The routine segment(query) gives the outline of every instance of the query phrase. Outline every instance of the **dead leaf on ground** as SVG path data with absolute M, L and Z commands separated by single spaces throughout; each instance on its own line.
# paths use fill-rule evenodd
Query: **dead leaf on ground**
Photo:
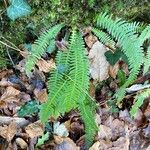
M 25 128 L 26 133 L 28 134 L 30 138 L 39 137 L 37 136 L 42 136 L 44 132 L 44 126 L 40 121 L 36 121 L 38 122 L 35 122 L 29 125 Z
M 112 142 L 110 141 L 100 140 L 98 141 L 92 145 L 92 148 L 91 146 L 89 150 L 106 150 L 112 147 Z
M 80 148 L 76 146 L 76 144 L 69 138 L 64 138 L 62 142 L 63 143 L 61 143 L 57 145 L 56 144 L 55 150 L 80 150 Z
M 107 50 L 105 46 L 101 43 L 98 41 L 95 43 L 94 43 L 89 53 L 89 57 L 88 55 L 90 62 L 90 71 L 91 77 L 95 80 L 102 81 L 108 78 L 109 74 L 108 73 L 109 68 L 109 64 L 106 59 L 105 55 L 104 55 Z
M 110 140 L 112 137 L 112 133 L 111 128 L 108 127 L 104 125 L 100 125 L 99 127 L 100 129 L 98 133 L 98 138 L 101 139 L 106 139 Z
M 47 101 L 48 96 L 47 91 L 46 89 L 42 89 L 42 90 L 36 88 L 35 90 L 34 88 L 34 93 L 36 97 L 39 101 L 39 102 L 43 103 Z
M 11 86 L 10 86 L 8 87 L 7 87 L 5 91 L 2 96 L 1 95 L 0 101 L 11 102 L 18 102 L 19 100 L 17 96 L 20 94 L 20 91 Z
M 5 70 L 0 70 L 0 79 L 4 78 L 4 77 L 9 75 L 13 73 L 13 70 L 11 69 L 7 70 L 9 69 L 3 69 Z
M 1 87 L 14 86 L 12 87 L 16 86 L 12 83 L 6 80 L 8 79 L 4 78 L 0 81 L 0 87 Z
M 23 139 L 18 137 L 17 139 L 16 137 L 16 144 L 22 149 L 26 149 L 28 145 L 27 144 Z
M 109 75 L 114 79 L 115 79 L 119 70 L 119 62 L 118 62 L 113 66 L 110 65 L 109 70 Z
M 98 38 L 97 40 L 97 37 L 91 34 L 88 35 L 84 38 L 86 43 L 89 48 L 93 48 L 92 47 L 95 42 L 97 42 Z
M 56 68 L 54 60 L 52 59 L 45 61 L 47 60 L 40 59 L 37 63 L 36 65 L 38 66 L 39 70 L 44 72 L 47 73 L 51 70 L 55 68 Z
M 12 140 L 15 135 L 17 131 L 17 126 L 15 122 L 11 122 L 8 126 L 6 125 L 2 127 L 1 125 L 0 128 L 0 136 L 1 136 L 7 140 L 9 142 Z

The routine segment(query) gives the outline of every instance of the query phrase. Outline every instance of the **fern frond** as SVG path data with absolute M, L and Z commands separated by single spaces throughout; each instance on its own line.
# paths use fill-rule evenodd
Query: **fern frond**
M 138 74 L 142 63 L 143 57 L 143 50 L 142 52 L 141 44 L 139 43 L 135 29 L 137 25 L 135 24 L 130 24 L 126 22 L 121 20 L 122 19 L 118 19 L 115 21 L 111 19 L 113 18 L 105 13 L 104 14 L 100 14 L 100 15 L 97 21 L 97 25 L 103 29 L 106 29 L 109 34 L 112 35 L 112 39 L 113 38 L 117 41 L 118 41 L 121 48 L 121 49 L 127 57 L 129 62 L 130 75 L 124 85 L 123 85 L 121 90 L 126 87 L 133 83 Z M 118 101 L 121 101 L 123 97 L 118 95 L 117 94 Z
M 135 102 L 130 111 L 131 116 L 134 117 L 135 117 L 136 113 L 140 107 L 141 107 L 144 102 L 145 99 L 150 97 L 150 89 L 147 89 L 145 90 L 141 93 L 136 96 L 135 98 Z
M 89 79 L 88 64 L 88 60 L 85 53 L 84 43 L 81 34 L 75 31 L 73 31 L 72 36 L 71 35 L 68 51 L 64 52 L 58 52 L 56 59 L 57 69 L 53 71 L 49 80 L 49 87 L 48 85 L 49 93 L 48 100 L 46 103 L 42 104 L 40 111 L 40 119 L 44 122 L 46 122 L 50 116 L 53 117 L 57 118 L 60 114 L 64 114 L 64 113 L 77 108 L 81 111 L 81 117 L 83 118 L 85 125 L 86 134 L 89 142 L 86 143 L 91 143 L 92 139 L 94 139 L 90 137 L 94 137 L 96 131 L 96 124 L 94 119 L 93 118 L 93 110 L 95 109 L 91 109 L 91 105 L 87 106 L 86 101 L 86 96 L 88 95 Z
M 59 52 L 56 59 L 57 68 L 52 74 L 50 78 L 49 85 L 49 99 L 47 103 L 42 105 L 41 114 L 41 120 L 45 121 L 46 120 L 47 120 L 50 115 L 54 117 L 56 117 L 61 113 L 65 112 L 77 107 L 77 103 L 80 99 L 80 101 L 84 101 L 86 94 L 81 92 L 81 89 L 84 89 L 84 91 L 87 91 L 88 87 L 88 83 L 89 79 L 88 74 L 88 66 L 87 59 L 85 55 L 85 51 L 82 37 L 79 34 L 74 31 L 72 34 L 71 39 L 69 46 L 69 48 L 67 52 Z M 65 67 L 68 68 L 66 72 L 62 73 L 59 70 L 59 65 L 67 66 Z M 55 116 L 56 113 L 52 112 L 54 111 L 54 110 L 59 113 Z M 45 114 L 48 113 L 47 115 Z
M 82 120 L 84 121 L 85 126 L 85 130 L 86 136 L 85 134 L 86 144 L 86 148 L 88 149 L 91 145 L 94 139 L 94 137 L 96 133 L 98 130 L 98 129 L 95 123 L 95 116 L 94 118 L 95 112 L 95 108 L 90 105 L 85 101 L 85 102 L 83 102 L 79 103 L 79 108 L 81 115 Z
M 98 37 L 100 41 L 106 45 L 106 44 L 110 44 L 111 47 L 114 47 L 115 45 L 115 43 L 110 36 L 106 33 L 98 29 L 94 28 L 92 28 L 92 32 Z
M 149 45 L 146 56 L 144 60 L 144 69 L 143 73 L 146 74 L 144 73 L 148 72 L 150 65 L 150 47 Z
M 146 29 L 144 29 L 139 37 L 140 42 L 142 45 L 144 41 L 150 38 L 150 23 L 149 25 L 144 28 Z
M 51 28 L 47 31 L 45 32 L 34 42 L 31 52 L 27 58 L 26 63 L 26 71 L 27 73 L 31 72 L 31 70 L 35 67 L 33 66 L 37 63 L 38 59 L 40 59 L 42 55 L 46 52 L 46 48 L 47 48 L 51 41 L 51 40 L 55 40 L 54 39 L 63 26 L 64 25 L 61 24 L 57 25 Z

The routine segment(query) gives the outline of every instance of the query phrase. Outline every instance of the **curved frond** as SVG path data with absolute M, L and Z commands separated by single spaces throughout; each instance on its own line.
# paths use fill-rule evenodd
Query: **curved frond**
M 144 75 L 147 71 L 148 72 L 150 65 L 150 47 L 149 45 L 146 56 L 144 60 L 144 73 L 143 71 Z
M 104 14 L 100 14 L 98 19 L 97 22 L 98 27 L 101 27 L 102 29 L 106 29 L 109 34 L 113 36 L 111 37 L 114 38 L 119 44 L 121 48 L 121 49 L 127 57 L 129 62 L 130 75 L 124 85 L 123 85 L 121 90 L 126 87 L 133 83 L 139 72 L 141 65 L 143 62 L 143 52 L 141 46 L 141 45 L 138 40 L 138 36 L 136 33 L 136 29 L 135 31 L 136 25 L 134 24 L 130 24 L 120 19 L 118 19 L 114 21 L 110 16 L 105 13 Z M 116 96 L 118 97 L 118 101 L 122 100 L 123 97 L 117 94 Z
M 144 102 L 145 99 L 150 97 L 150 89 L 147 89 L 145 90 L 141 93 L 136 96 L 135 98 L 135 102 L 130 111 L 131 116 L 133 117 L 137 114 L 136 113 L 140 107 L 141 107 Z
M 46 51 L 46 49 L 52 40 L 54 40 L 54 39 L 63 26 L 64 25 L 61 24 L 57 25 L 51 28 L 42 34 L 34 43 L 32 47 L 31 54 L 29 54 L 28 58 L 27 56 L 26 65 L 26 71 L 27 73 L 31 72 L 34 67 L 34 66 L 41 57 Z

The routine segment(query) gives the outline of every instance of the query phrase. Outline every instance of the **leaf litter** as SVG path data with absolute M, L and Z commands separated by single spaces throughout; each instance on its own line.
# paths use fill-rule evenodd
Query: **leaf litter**
M 26 76 L 25 71 L 25 57 L 29 54 L 25 51 L 26 55 L 22 55 L 22 59 L 16 66 L 16 70 L 8 69 L 0 70 L 0 142 L 5 141 L 2 146 L 11 149 L 43 149 L 66 150 L 85 150 L 85 136 L 84 125 L 77 111 L 73 110 L 61 116 L 56 120 L 52 118 L 48 122 L 45 127 L 39 120 L 38 113 L 40 108 L 40 104 L 48 100 L 47 86 L 48 72 L 55 68 L 55 62 L 51 53 L 43 59 L 39 60 L 32 74 Z M 136 118 L 131 118 L 129 111 L 135 95 L 129 92 L 123 105 L 122 108 L 118 108 L 111 99 L 112 97 L 112 93 L 117 90 L 118 87 L 124 83 L 129 72 L 127 63 L 123 55 L 121 61 L 119 58 L 117 52 L 113 54 L 107 46 L 100 43 L 96 37 L 91 33 L 90 28 L 84 30 L 87 53 L 90 63 L 90 73 L 91 77 L 90 84 L 90 95 L 95 98 L 98 105 L 97 111 L 95 117 L 96 122 L 99 129 L 93 143 L 90 148 L 90 150 L 134 150 L 149 149 L 150 139 L 150 104 L 148 100 L 139 109 L 135 117 Z M 61 50 L 67 48 L 67 42 L 63 40 L 60 44 L 58 41 L 56 46 Z M 128 90 L 136 92 L 135 86 L 131 86 Z M 147 84 L 140 83 L 139 88 L 143 88 Z M 108 53 L 110 58 L 106 57 L 106 53 Z M 111 108 L 109 104 L 109 103 L 111 103 Z

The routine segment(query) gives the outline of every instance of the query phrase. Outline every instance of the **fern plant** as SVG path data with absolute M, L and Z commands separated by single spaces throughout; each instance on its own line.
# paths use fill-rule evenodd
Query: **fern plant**
M 40 59 L 42 56 L 46 51 L 46 49 L 51 42 L 52 41 L 53 41 L 56 36 L 59 32 L 60 30 L 63 26 L 62 24 L 58 24 L 60 25 L 57 25 L 51 28 L 47 31 L 45 32 L 37 39 L 32 47 L 31 53 L 28 57 L 26 63 L 26 71 L 27 73 L 31 72 L 31 70 L 35 67 L 33 66 L 37 63 L 38 59 Z
M 119 45 L 119 46 L 125 55 L 127 56 L 129 64 L 130 74 L 127 80 L 118 91 L 115 96 L 117 97 L 118 103 L 124 98 L 125 92 L 125 88 L 132 84 L 139 72 L 144 58 L 143 50 L 142 46 L 144 41 L 149 37 L 149 26 L 147 27 L 146 28 L 139 37 L 136 31 L 136 28 L 137 30 L 139 24 L 137 23 L 129 23 L 120 19 L 116 19 L 115 22 L 112 18 L 112 16 L 110 16 L 105 13 L 104 14 L 100 14 L 97 20 L 97 26 L 102 30 L 97 29 L 93 29 L 93 31 L 99 38 L 102 42 L 106 44 L 108 41 L 108 43 L 112 43 L 112 40 L 115 40 Z M 103 32 L 103 29 L 107 31 L 107 33 Z M 111 38 L 110 36 L 111 34 Z
M 150 97 L 150 89 L 147 89 L 145 90 L 139 94 L 137 94 L 134 101 L 135 101 L 135 102 L 130 111 L 131 116 L 134 117 L 135 117 L 136 114 L 138 110 L 142 105 L 143 104 L 145 99 Z
M 69 48 L 66 52 L 59 51 L 56 58 L 57 69 L 53 70 L 50 77 L 48 85 L 49 92 L 48 101 L 41 105 L 40 114 L 40 119 L 44 122 L 48 121 L 48 118 L 51 117 L 57 118 L 58 116 L 62 115 L 66 112 L 68 112 L 72 109 L 77 109 L 81 112 L 81 116 L 84 121 L 85 125 L 86 136 L 87 146 L 89 146 L 93 140 L 95 134 L 97 130 L 97 127 L 95 123 L 94 116 L 95 107 L 91 107 L 96 105 L 88 99 L 92 98 L 88 95 L 89 79 L 88 59 L 86 58 L 84 44 L 81 34 L 77 31 L 73 31 L 70 40 Z M 54 34 L 56 37 L 56 30 L 57 32 L 61 29 L 62 25 L 58 25 L 52 28 L 38 39 L 35 43 L 35 48 L 33 48 L 32 52 L 27 59 L 26 66 L 26 70 L 28 74 L 32 69 L 37 60 L 39 59 L 46 50 L 46 48 L 50 39 L 54 38 Z M 54 33 L 55 30 L 55 35 Z

